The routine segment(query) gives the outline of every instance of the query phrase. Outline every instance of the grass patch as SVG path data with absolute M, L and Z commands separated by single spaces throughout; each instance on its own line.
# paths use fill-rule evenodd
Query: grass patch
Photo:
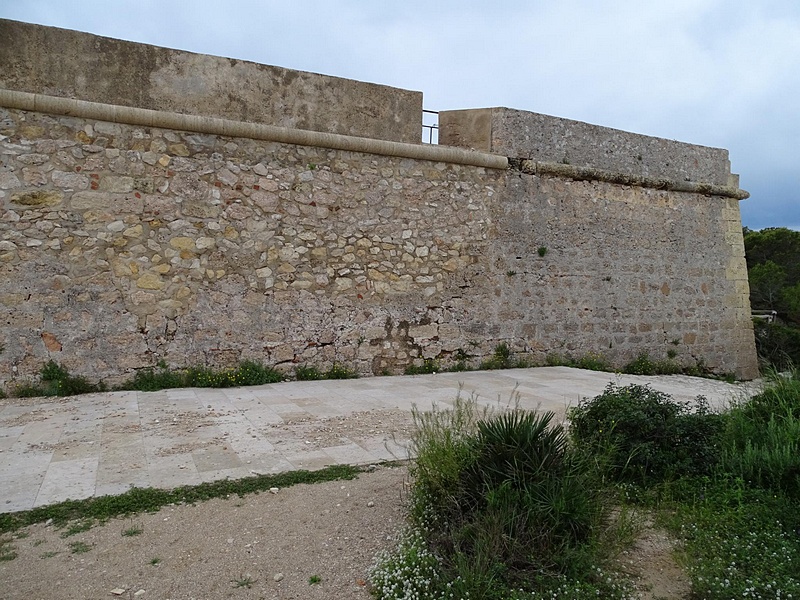
M 314 575 L 310 576 L 308 581 L 309 585 L 313 585 L 321 583 L 322 579 L 319 575 Z
M 149 563 L 151 566 L 155 566 L 159 565 L 162 561 L 162 559 L 158 557 L 153 557 L 149 562 Z
M 93 518 L 86 518 L 77 521 L 71 522 L 61 534 L 62 539 L 87 531 L 92 528 L 95 523 Z
M 131 537 L 136 536 L 142 534 L 144 530 L 141 525 L 132 525 L 122 531 L 122 537 Z
M 246 576 L 242 575 L 237 579 L 232 580 L 232 582 L 236 588 L 244 587 L 250 589 L 257 581 L 250 576 Z
M 48 551 L 43 553 L 39 556 L 40 558 L 41 559 L 46 559 L 51 558 L 58 555 L 60 553 L 57 551 Z
M 88 552 L 92 549 L 93 546 L 82 541 L 75 541 L 68 544 L 71 554 L 80 554 Z
M 15 549 L 12 544 L 12 540 L 4 538 L 0 538 L 0 562 L 6 561 L 10 561 L 16 559 L 18 555 Z
M 0 533 L 15 531 L 23 527 L 52 519 L 57 526 L 76 520 L 82 520 L 74 527 L 82 527 L 93 519 L 104 521 L 114 517 L 146 512 L 154 512 L 169 504 L 194 503 L 231 495 L 241 496 L 268 490 L 273 487 L 283 488 L 302 483 L 312 483 L 355 478 L 363 469 L 346 465 L 336 465 L 315 471 L 293 471 L 275 475 L 262 475 L 233 480 L 224 480 L 204 483 L 194 486 L 184 486 L 170 490 L 147 488 L 134 488 L 120 495 L 90 498 L 83 500 L 71 500 L 26 511 L 0 514 Z

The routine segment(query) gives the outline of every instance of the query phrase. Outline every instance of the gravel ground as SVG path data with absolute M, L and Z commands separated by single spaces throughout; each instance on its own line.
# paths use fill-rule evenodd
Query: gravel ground
M 0 598 L 34 600 L 125 598 L 191 600 L 224 598 L 247 599 L 369 599 L 365 575 L 378 550 L 390 546 L 393 535 L 403 523 L 403 497 L 408 475 L 405 468 L 380 467 L 353 480 L 294 486 L 272 493 L 217 499 L 195 505 L 168 506 L 156 513 L 115 520 L 69 537 L 61 537 L 65 530 L 42 524 L 21 529 L 4 548 L 18 553 L 16 559 L 0 561 Z
M 381 466 L 352 480 L 293 486 L 279 491 L 213 500 L 195 505 L 167 506 L 158 512 L 113 520 L 80 533 L 63 538 L 66 529 L 42 524 L 31 526 L 3 538 L 10 541 L 3 548 L 18 555 L 12 560 L 0 561 L 0 598 L 7 600 L 65 600 L 110 598 L 176 600 L 237 599 L 368 600 L 367 571 L 378 551 L 392 546 L 394 537 L 404 523 L 404 500 L 408 482 L 407 468 Z M 677 600 L 688 597 L 691 585 L 673 557 L 674 541 L 647 521 L 635 545 L 619 557 L 620 569 L 633 577 L 643 600 Z

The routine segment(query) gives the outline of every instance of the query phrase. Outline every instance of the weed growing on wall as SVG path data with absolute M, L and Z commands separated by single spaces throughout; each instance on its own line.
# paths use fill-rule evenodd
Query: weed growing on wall
M 57 396 L 65 396 L 104 391 L 106 390 L 104 383 L 93 384 L 83 377 L 70 375 L 64 367 L 51 360 L 40 370 L 40 383 L 32 384 L 24 384 L 17 387 L 14 391 L 14 395 L 18 397 Z
M 220 370 L 216 370 L 206 367 L 196 367 L 174 370 L 161 363 L 157 369 L 144 369 L 137 372 L 132 379 L 120 385 L 115 389 L 126 390 L 152 391 L 184 387 L 204 387 L 221 388 L 252 385 L 259 385 L 278 382 L 284 379 L 283 375 L 272 367 L 268 367 L 253 361 L 243 361 L 236 368 Z
M 308 381 L 321 380 L 325 378 L 324 373 L 320 372 L 316 367 L 312 366 L 301 365 L 295 368 L 295 377 L 297 381 Z
M 442 371 L 440 363 L 433 359 L 424 359 L 421 365 L 410 364 L 406 368 L 404 373 L 407 375 L 432 374 Z

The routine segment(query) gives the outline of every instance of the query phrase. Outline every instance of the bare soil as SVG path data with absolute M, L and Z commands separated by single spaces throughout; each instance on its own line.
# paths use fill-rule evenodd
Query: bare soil
M 353 599 L 370 597 L 366 584 L 367 570 L 378 550 L 387 547 L 404 520 L 403 497 L 408 475 L 405 468 L 380 467 L 353 480 L 294 486 L 272 493 L 217 499 L 195 505 L 166 506 L 160 512 L 113 520 L 69 537 L 62 537 L 66 530 L 41 523 L 16 532 L 6 548 L 17 553 L 17 558 L 0 562 L 0 598 L 34 600 L 125 598 L 188 600 L 227 598 L 244 599 Z
M 16 532 L 5 550 L 16 552 L 17 558 L 0 562 L 0 597 L 7 599 L 67 600 L 104 598 L 192 600 L 211 599 L 308 599 L 345 600 L 370 598 L 366 574 L 378 551 L 392 546 L 393 537 L 404 523 L 404 500 L 408 484 L 406 468 L 381 466 L 353 480 L 294 486 L 271 493 L 217 499 L 195 505 L 168 506 L 156 513 L 115 520 L 64 538 L 67 529 L 41 523 Z M 688 598 L 689 581 L 673 559 L 673 539 L 646 522 L 636 544 L 619 558 L 623 569 L 632 575 L 644 600 Z

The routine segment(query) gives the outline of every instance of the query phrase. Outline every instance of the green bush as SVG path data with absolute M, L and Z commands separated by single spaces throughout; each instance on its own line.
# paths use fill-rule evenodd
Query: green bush
M 182 371 L 174 371 L 163 366 L 156 370 L 149 368 L 140 370 L 135 373 L 132 379 L 125 382 L 116 388 L 119 389 L 134 390 L 143 391 L 154 391 L 184 387 L 188 385 L 187 380 L 186 373 Z
M 283 380 L 283 375 L 274 369 L 252 361 L 242 361 L 236 368 L 218 371 L 205 367 L 195 367 L 187 370 L 187 382 L 190 387 L 199 387 L 222 388 L 244 386 L 259 385 L 278 382 Z
M 324 374 L 315 367 L 310 366 L 301 365 L 295 368 L 295 376 L 297 381 L 311 381 L 324 379 Z
M 501 341 L 495 348 L 491 357 L 481 363 L 480 368 L 484 370 L 506 369 L 512 367 L 512 353 L 510 348 L 507 343 Z
M 602 354 L 590 352 L 578 359 L 574 366 L 578 368 L 595 371 L 603 371 L 605 372 L 614 370 Z
M 18 397 L 57 396 L 66 396 L 105 391 L 106 387 L 102 382 L 95 384 L 90 383 L 87 379 L 81 376 L 71 376 L 64 367 L 51 360 L 42 367 L 40 374 L 40 384 L 24 384 L 16 387 L 13 394 Z
M 635 375 L 653 375 L 657 374 L 657 366 L 655 362 L 651 360 L 648 354 L 642 353 L 623 367 L 622 372 Z
M 423 363 L 420 365 L 411 364 L 406 367 L 405 372 L 406 375 L 433 374 L 441 371 L 441 367 L 438 361 L 431 359 L 424 359 Z
M 47 393 L 48 391 L 43 386 L 32 384 L 22 384 L 15 387 L 12 395 L 19 398 L 26 398 L 53 395 Z
M 173 370 L 162 363 L 157 370 L 149 368 L 137 371 L 133 378 L 125 382 L 116 388 L 123 390 L 154 391 L 184 387 L 198 387 L 223 388 L 241 386 L 259 385 L 278 382 L 284 379 L 283 375 L 272 367 L 268 367 L 254 361 L 242 361 L 236 368 L 217 371 L 208 367 L 197 367 Z
M 609 456 L 610 475 L 617 480 L 646 486 L 684 475 L 699 475 L 711 472 L 718 460 L 720 434 L 724 425 L 724 417 L 710 412 L 704 397 L 698 397 L 696 410 L 692 411 L 689 403 L 676 402 L 668 395 L 645 386 L 633 385 L 620 387 L 610 383 L 602 394 L 592 399 L 585 399 L 569 412 L 570 432 L 576 443 L 590 451 Z
M 567 581 L 594 581 L 600 557 L 599 533 L 609 531 L 609 508 L 592 462 L 582 453 L 572 450 L 562 426 L 552 424 L 553 413 L 540 414 L 514 410 L 496 415 L 478 407 L 474 398 L 466 401 L 458 397 L 451 411 L 413 412 L 416 428 L 411 450 L 415 458 L 409 469 L 414 483 L 410 505 L 413 529 L 418 536 L 412 553 L 408 542 L 378 569 L 378 578 L 388 582 L 389 572 L 406 573 L 429 567 L 426 556 L 438 556 L 438 565 L 429 581 L 450 582 L 447 588 L 428 589 L 425 597 L 494 598 L 529 597 L 522 593 L 556 589 Z M 395 589 L 379 593 L 379 598 L 405 598 L 414 596 L 397 594 Z
M 325 372 L 325 379 L 352 379 L 360 377 L 356 371 L 338 363 L 334 363 L 329 370 Z

